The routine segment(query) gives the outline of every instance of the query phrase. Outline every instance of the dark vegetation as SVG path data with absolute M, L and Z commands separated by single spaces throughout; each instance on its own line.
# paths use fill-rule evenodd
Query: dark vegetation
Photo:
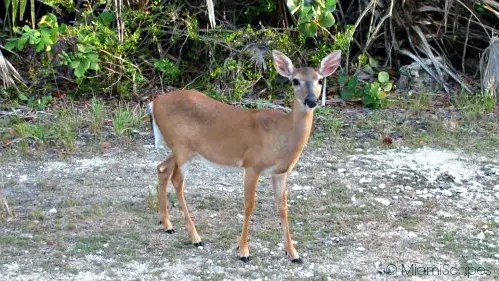
M 177 88 L 196 88 L 219 100 L 250 107 L 289 106 L 290 90 L 288 81 L 278 76 L 271 63 L 269 50 L 278 49 L 302 64 L 317 65 L 326 54 L 340 48 L 343 53 L 342 69 L 328 81 L 326 105 L 335 106 L 381 108 L 412 108 L 417 112 L 437 105 L 462 109 L 465 120 L 469 112 L 495 122 L 499 71 L 499 40 L 493 39 L 499 28 L 499 3 L 491 0 L 475 1 L 424 1 L 380 0 L 376 1 L 298 0 L 207 1 L 203 0 L 135 1 L 3 0 L 6 9 L 0 12 L 0 77 L 4 85 L 0 90 L 2 125 L 0 136 L 5 144 L 28 137 L 31 141 L 45 139 L 70 148 L 74 147 L 74 136 L 93 133 L 95 139 L 101 139 L 106 126 L 117 135 L 130 135 L 136 125 L 146 121 L 143 103 L 159 92 Z M 40 115 L 31 112 L 50 109 L 47 128 L 36 129 L 30 128 Z M 426 87 L 413 90 L 402 78 L 415 79 L 423 73 Z M 419 65 L 422 70 L 418 75 L 403 69 L 410 64 Z M 319 121 L 334 118 L 330 110 L 321 110 Z M 486 132 L 497 133 L 497 123 L 487 127 Z M 90 115 L 74 117 L 82 112 Z

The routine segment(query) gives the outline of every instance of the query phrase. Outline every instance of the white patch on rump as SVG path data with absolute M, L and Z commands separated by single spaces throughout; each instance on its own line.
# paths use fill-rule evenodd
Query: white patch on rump
M 165 142 L 160 130 L 155 120 L 153 112 L 153 104 L 151 101 L 147 106 L 148 109 L 152 119 L 152 126 L 155 144 L 155 147 L 158 148 L 162 147 L 163 148 L 167 149 L 168 147 Z

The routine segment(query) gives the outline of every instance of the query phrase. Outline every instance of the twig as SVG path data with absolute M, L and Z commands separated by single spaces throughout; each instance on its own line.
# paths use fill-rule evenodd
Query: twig
M 462 60 L 462 73 L 465 73 L 465 61 L 468 42 L 469 34 L 469 30 L 472 16 L 470 15 L 467 26 L 466 31 L 466 35 L 463 49 Z

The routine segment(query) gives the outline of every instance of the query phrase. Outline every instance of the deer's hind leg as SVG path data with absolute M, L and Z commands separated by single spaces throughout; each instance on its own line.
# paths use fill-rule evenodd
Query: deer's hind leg
M 172 225 L 169 219 L 169 213 L 167 203 L 167 190 L 168 184 L 174 172 L 175 168 L 175 157 L 172 155 L 162 162 L 157 166 L 159 191 L 158 194 L 159 204 L 160 220 L 160 224 L 162 224 L 166 232 L 171 234 L 175 232 L 175 230 Z

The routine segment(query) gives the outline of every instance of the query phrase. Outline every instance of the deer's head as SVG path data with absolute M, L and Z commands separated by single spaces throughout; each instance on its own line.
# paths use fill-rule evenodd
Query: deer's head
M 287 78 L 292 82 L 295 94 L 295 99 L 301 104 L 305 110 L 311 110 L 316 107 L 318 98 L 320 97 L 323 78 L 329 76 L 335 72 L 339 66 L 341 61 L 341 51 L 337 50 L 326 56 L 321 62 L 320 67 L 316 69 L 311 67 L 295 68 L 291 60 L 286 55 L 274 49 L 272 52 L 273 59 L 273 63 L 278 73 Z

